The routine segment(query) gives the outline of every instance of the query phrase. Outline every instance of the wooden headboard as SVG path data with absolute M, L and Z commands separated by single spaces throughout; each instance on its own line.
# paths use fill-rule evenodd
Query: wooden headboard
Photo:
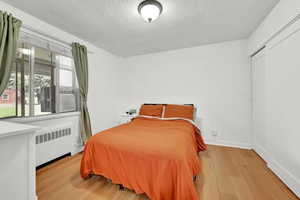
M 193 104 L 177 104 L 180 105 L 193 106 L 194 110 L 194 119 L 193 119 L 194 121 L 197 117 L 197 108 L 198 110 L 197 106 L 196 106 Z M 157 103 L 144 103 L 144 105 L 167 105 L 169 104 Z

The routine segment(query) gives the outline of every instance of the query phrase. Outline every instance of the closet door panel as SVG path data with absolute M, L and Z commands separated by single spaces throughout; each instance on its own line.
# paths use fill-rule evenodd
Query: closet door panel
M 253 148 L 262 158 L 266 159 L 266 146 L 267 142 L 266 123 L 266 58 L 264 50 L 252 57 L 252 78 L 253 112 L 253 119 L 252 140 Z
M 300 29 L 283 38 L 277 43 L 270 47 L 268 51 L 268 101 L 268 118 L 269 138 L 268 138 L 270 150 L 272 154 L 273 159 L 293 174 L 300 180 L 300 131 L 299 127 L 300 123 Z
M 299 20 L 289 27 L 268 44 L 267 49 L 267 116 L 268 148 L 270 155 L 268 165 L 300 198 L 300 114 L 300 20 Z

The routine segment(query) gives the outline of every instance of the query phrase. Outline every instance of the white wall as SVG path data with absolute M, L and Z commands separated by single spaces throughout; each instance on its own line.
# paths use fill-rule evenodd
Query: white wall
M 259 27 L 253 32 L 249 38 L 249 44 L 248 51 L 249 55 L 253 54 L 253 53 L 266 44 L 267 41 L 277 32 L 287 24 L 294 18 L 298 15 L 300 14 L 300 1 L 298 0 L 281 0 L 274 8 L 266 18 L 261 23 Z
M 36 18 L 24 12 L 5 3 L 0 0 L 0 6 L 1 10 L 6 11 L 12 13 L 16 17 L 22 20 L 24 25 L 31 27 L 37 30 L 48 34 L 63 41 L 71 43 L 75 41 L 86 45 L 89 51 L 94 52 L 88 54 L 89 64 L 89 88 L 88 105 L 91 115 L 92 131 L 95 133 L 100 132 L 99 131 L 110 127 L 116 124 L 117 121 L 114 108 L 116 107 L 117 101 L 117 79 L 115 75 L 117 72 L 117 68 L 119 64 L 120 59 L 114 55 L 95 46 L 75 36 L 63 31 Z
M 115 126 L 118 120 L 117 109 L 116 109 L 119 104 L 119 93 L 118 95 L 119 86 L 118 69 L 120 65 L 120 59 L 113 55 L 99 49 L 95 53 L 89 56 L 89 86 L 88 107 L 90 114 L 92 126 L 92 130 L 94 134 L 102 130 Z
M 139 105 L 146 102 L 167 103 L 193 103 L 199 105 L 203 129 L 203 133 L 207 141 L 230 145 L 248 147 L 250 142 L 251 116 L 250 87 L 250 68 L 249 59 L 247 56 L 247 44 L 245 40 L 239 41 L 227 42 L 216 44 L 166 52 L 133 57 L 124 59 L 124 65 L 122 69 L 125 79 L 123 82 L 124 89 L 122 95 L 124 101 L 130 105 Z M 217 138 L 212 137 L 212 133 L 215 129 L 218 133 Z

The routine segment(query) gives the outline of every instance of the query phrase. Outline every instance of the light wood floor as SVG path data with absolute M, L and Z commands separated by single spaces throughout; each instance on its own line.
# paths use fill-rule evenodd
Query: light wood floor
M 208 151 L 200 153 L 203 161 L 204 169 L 203 174 L 198 176 L 195 186 L 199 194 L 199 199 L 204 200 L 299 200 L 266 166 L 264 162 L 252 151 L 225 147 L 209 146 Z M 144 200 L 148 198 L 143 195 L 137 195 L 131 191 L 127 190 L 122 191 L 118 190 L 118 186 L 110 183 L 102 177 L 93 177 L 87 180 L 82 180 L 79 173 L 81 154 L 58 161 L 37 171 L 37 194 L 39 200 Z

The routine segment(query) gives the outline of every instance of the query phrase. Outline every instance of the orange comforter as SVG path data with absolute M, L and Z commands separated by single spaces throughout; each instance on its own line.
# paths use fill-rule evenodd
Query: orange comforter
M 104 131 L 93 136 L 86 144 L 81 164 L 81 177 L 86 178 L 92 174 L 101 175 L 112 180 L 115 184 L 121 184 L 130 189 L 133 189 L 137 194 L 145 193 L 153 200 L 194 200 L 198 199 L 192 177 L 201 171 L 201 163 L 196 152 L 206 149 L 200 134 L 197 133 L 196 127 L 189 122 L 182 120 L 168 120 L 164 121 L 157 119 L 149 119 L 140 117 L 135 119 L 130 123 L 121 125 Z

